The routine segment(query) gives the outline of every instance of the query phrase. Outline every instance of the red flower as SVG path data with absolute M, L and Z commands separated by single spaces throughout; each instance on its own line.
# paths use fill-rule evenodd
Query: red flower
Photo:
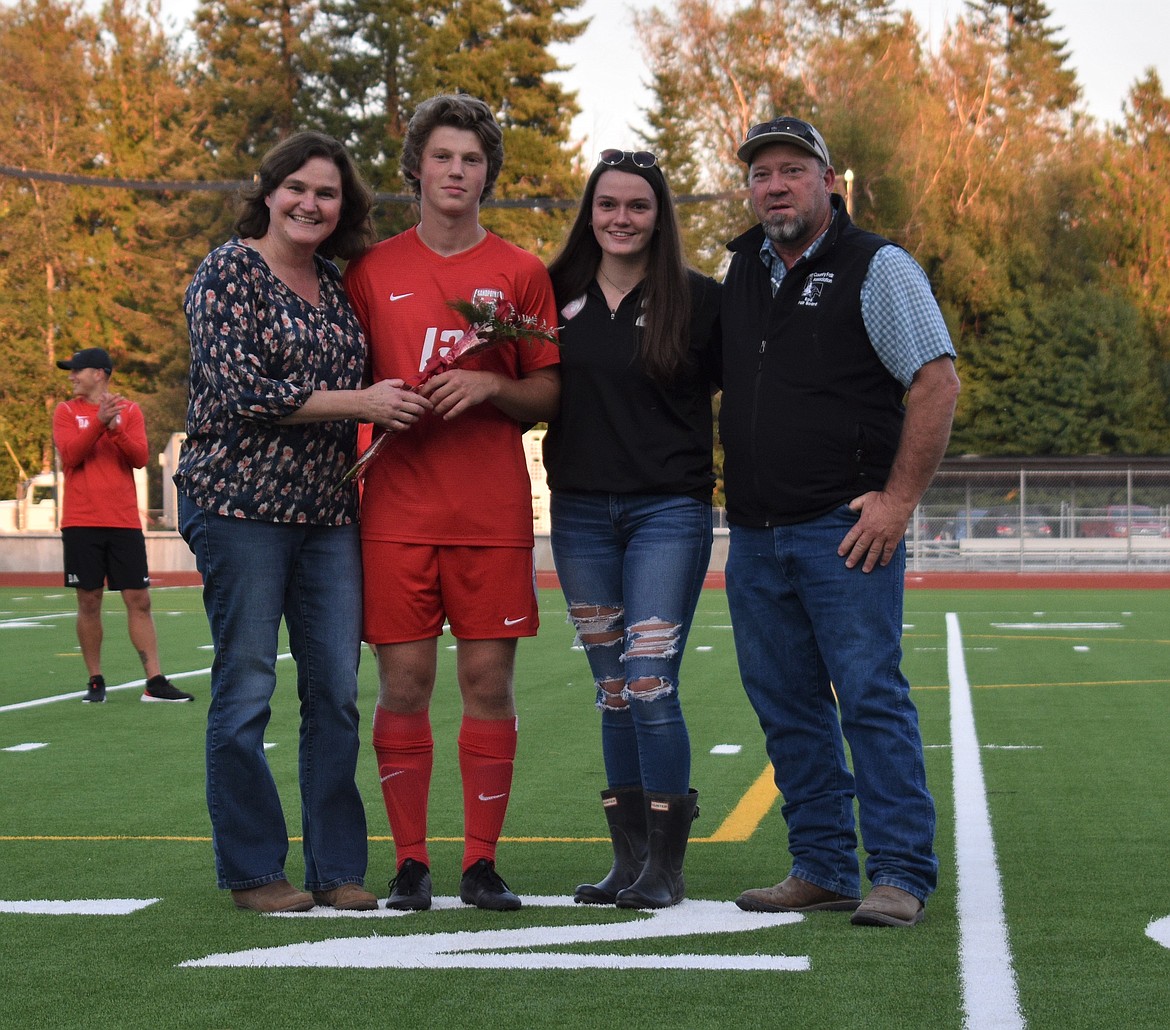
M 404 389 L 416 390 L 432 378 L 458 365 L 462 359 L 508 341 L 534 341 L 557 342 L 556 327 L 551 327 L 535 316 L 519 314 L 512 303 L 502 299 L 493 306 L 489 303 L 476 304 L 463 300 L 454 300 L 447 303 L 468 320 L 469 326 L 452 346 L 439 354 L 432 356 L 420 371 L 404 380 Z M 378 454 L 390 434 L 383 432 L 373 442 L 346 473 L 342 480 L 342 485 L 362 476 L 370 463 Z

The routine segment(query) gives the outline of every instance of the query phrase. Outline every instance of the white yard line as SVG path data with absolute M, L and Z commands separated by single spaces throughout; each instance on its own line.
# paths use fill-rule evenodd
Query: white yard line
M 45 621 L 70 618 L 76 618 L 76 612 L 69 612 L 49 613 L 25 616 L 16 616 L 8 619 L 0 620 L 0 630 L 12 629 L 42 628 Z
M 958 877 L 957 904 L 960 973 L 964 1012 L 964 1027 L 970 1030 L 1021 1028 L 1028 1026 L 1019 1007 L 1018 990 L 1008 937 L 997 861 L 959 624 L 956 613 L 946 613 L 955 819 L 956 859 Z
M 0 706 L 0 713 L 23 710 L 63 701 L 78 700 L 85 696 L 85 689 L 62 694 L 45 696 L 11 704 Z M 173 682 L 198 677 L 210 676 L 211 667 L 183 672 L 167 672 L 167 678 Z M 145 686 L 145 679 L 138 679 L 107 686 L 107 692 L 137 690 Z M 278 662 L 291 658 L 291 653 L 282 653 L 277 656 Z

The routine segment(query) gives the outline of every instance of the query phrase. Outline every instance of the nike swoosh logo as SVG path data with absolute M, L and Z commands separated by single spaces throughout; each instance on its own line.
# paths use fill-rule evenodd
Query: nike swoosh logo
M 394 777 L 404 774 L 405 770 L 400 769 L 389 772 L 385 775 L 380 777 L 380 782 L 385 782 Z
M 525 621 L 527 617 L 513 618 L 504 618 L 504 626 L 512 626 Z
M 389 300 L 393 302 L 413 296 L 413 292 L 411 293 L 397 294 L 391 293 L 389 296 Z
M 478 796 L 479 800 L 483 802 L 487 802 L 503 798 L 507 796 L 507 792 L 491 795 L 486 795 L 481 792 Z

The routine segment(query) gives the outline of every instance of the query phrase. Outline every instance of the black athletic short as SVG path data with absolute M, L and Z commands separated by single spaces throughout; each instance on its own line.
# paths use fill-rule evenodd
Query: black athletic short
M 67 587 L 85 590 L 101 589 L 104 585 L 113 591 L 144 589 L 150 586 L 144 535 L 139 529 L 98 527 L 73 527 L 62 529 L 65 581 Z

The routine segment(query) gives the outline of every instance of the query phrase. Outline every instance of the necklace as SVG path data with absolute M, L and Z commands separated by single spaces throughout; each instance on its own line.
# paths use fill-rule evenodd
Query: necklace
M 603 266 L 599 264 L 598 270 L 604 279 L 623 296 L 632 290 L 641 280 L 641 276 L 628 287 L 622 287 L 611 279 L 604 270 Z

